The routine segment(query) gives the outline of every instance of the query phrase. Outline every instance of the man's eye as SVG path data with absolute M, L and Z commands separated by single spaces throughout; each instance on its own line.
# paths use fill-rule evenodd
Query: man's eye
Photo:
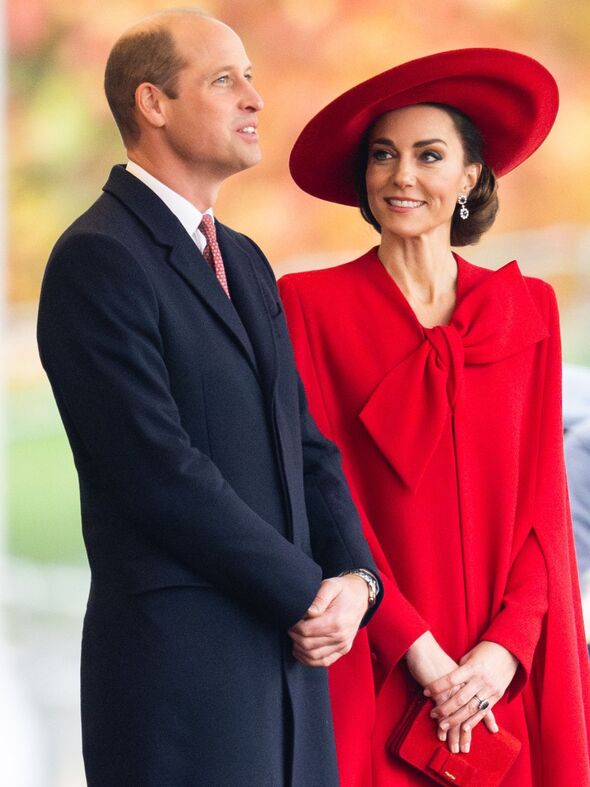
M 215 80 L 216 85 L 217 84 L 227 84 L 229 81 L 229 75 L 223 75 L 219 77 Z

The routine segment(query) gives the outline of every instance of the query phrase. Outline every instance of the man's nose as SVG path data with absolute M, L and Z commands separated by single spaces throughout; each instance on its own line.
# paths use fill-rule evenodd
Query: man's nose
M 243 94 L 241 103 L 244 108 L 253 111 L 260 111 L 264 108 L 264 103 L 262 98 L 251 82 L 245 81 Z

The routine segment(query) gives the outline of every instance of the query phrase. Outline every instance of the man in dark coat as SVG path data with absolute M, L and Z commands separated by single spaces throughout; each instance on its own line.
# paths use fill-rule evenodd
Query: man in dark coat
M 99 200 L 63 234 L 52 253 L 43 282 L 38 329 L 40 352 L 71 444 L 79 477 L 84 537 L 93 574 L 81 648 L 83 746 L 88 784 L 95 787 L 279 787 L 334 787 L 338 784 L 325 668 L 350 649 L 358 625 L 376 609 L 374 566 L 342 475 L 338 451 L 318 431 L 307 411 L 270 265 L 253 241 L 213 220 L 211 209 L 223 180 L 259 161 L 257 117 L 263 102 L 251 83 L 251 66 L 238 36 L 221 22 L 187 11 L 152 16 L 123 35 L 110 54 L 105 77 L 106 93 L 129 155 L 127 167 L 115 166 Z

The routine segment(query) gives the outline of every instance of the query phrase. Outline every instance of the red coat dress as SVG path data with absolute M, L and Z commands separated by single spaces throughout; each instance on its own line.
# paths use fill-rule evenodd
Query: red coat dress
M 331 269 L 284 276 L 279 283 L 300 372 L 318 425 L 341 449 L 344 467 L 384 581 L 385 595 L 378 615 L 357 637 L 352 652 L 331 668 L 331 689 L 342 787 L 377 787 L 431 784 L 419 774 L 387 754 L 385 744 L 416 688 L 401 658 L 415 639 L 429 628 L 446 651 L 457 661 L 481 639 L 499 642 L 518 658 L 520 665 L 508 691 L 494 709 L 498 723 L 522 740 L 522 751 L 504 782 L 507 787 L 590 785 L 589 738 L 590 686 L 564 472 L 562 444 L 559 325 L 554 292 L 545 282 L 522 276 L 515 261 L 493 273 L 456 257 L 458 268 L 456 307 L 449 325 L 425 329 L 373 250 L 354 261 Z

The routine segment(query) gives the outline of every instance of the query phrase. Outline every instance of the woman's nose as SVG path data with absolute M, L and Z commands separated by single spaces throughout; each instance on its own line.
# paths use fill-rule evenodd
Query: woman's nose
M 411 163 L 402 159 L 398 159 L 397 166 L 392 174 L 393 181 L 398 187 L 402 188 L 414 185 L 416 181 L 415 170 Z

